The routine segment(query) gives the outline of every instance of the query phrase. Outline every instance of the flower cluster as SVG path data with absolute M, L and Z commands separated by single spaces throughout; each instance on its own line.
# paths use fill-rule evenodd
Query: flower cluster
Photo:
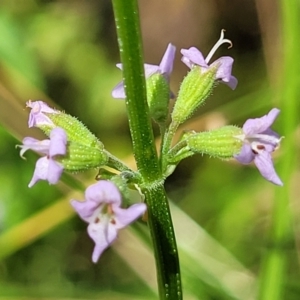
M 64 170 L 73 171 L 78 171 L 101 166 L 108 164 L 108 158 L 101 142 L 97 140 L 93 134 L 89 132 L 87 128 L 76 119 L 57 110 L 50 108 L 47 104 L 42 101 L 27 101 L 27 107 L 31 108 L 28 124 L 29 127 L 37 127 L 43 130 L 50 138 L 41 141 L 31 137 L 24 137 L 20 152 L 21 158 L 27 150 L 32 150 L 43 156 L 37 160 L 34 173 L 29 185 L 30 188 L 40 180 L 45 180 L 52 184 L 56 184 L 59 180 Z M 121 203 L 122 197 L 117 187 L 114 183 L 107 181 L 100 181 L 87 188 L 85 195 L 86 200 L 82 202 L 75 200 L 70 201 L 72 206 L 82 219 L 88 223 L 88 233 L 95 243 L 95 247 L 92 258 L 93 262 L 97 262 L 102 253 L 117 237 L 118 230 L 128 225 L 147 211 L 145 203 L 138 203 L 126 208 L 121 208 Z
M 174 61 L 176 48 L 170 43 L 167 48 L 159 65 L 144 64 L 144 69 L 146 80 L 148 105 L 151 118 L 160 126 L 162 136 L 161 155 L 160 160 L 163 177 L 169 176 L 182 159 L 195 154 L 205 154 L 222 159 L 234 158 L 242 164 L 254 163 L 263 177 L 277 185 L 283 185 L 274 168 L 271 154 L 280 146 L 281 137 L 270 128 L 280 112 L 277 108 L 272 109 L 268 114 L 260 118 L 246 120 L 242 128 L 230 125 L 210 131 L 197 133 L 193 131 L 183 134 L 181 139 L 176 145 L 172 147 L 173 138 L 180 124 L 186 121 L 206 99 L 219 81 L 227 85 L 232 89 L 236 89 L 238 81 L 231 73 L 234 60 L 230 57 L 224 56 L 209 64 L 212 57 L 218 48 L 225 43 L 232 45 L 230 40 L 224 38 L 224 31 L 222 31 L 220 38 L 206 57 L 195 47 L 181 50 L 182 61 L 190 70 L 182 83 L 169 119 L 169 100 L 175 96 L 170 90 L 169 83 Z M 64 171 L 76 172 L 97 167 L 108 181 L 101 180 L 85 189 L 85 201 L 71 200 L 71 205 L 81 218 L 88 223 L 88 234 L 95 243 L 92 259 L 95 263 L 107 247 L 112 244 L 117 237 L 119 230 L 127 226 L 146 212 L 146 203 L 137 203 L 126 208 L 122 207 L 122 194 L 130 186 L 135 186 L 138 191 L 143 181 L 139 172 L 133 171 L 122 162 L 104 149 L 104 145 L 77 119 L 61 111 L 50 108 L 44 101 L 28 101 L 27 105 L 31 110 L 29 116 L 28 126 L 40 128 L 49 138 L 41 141 L 28 137 L 24 138 L 20 153 L 22 158 L 26 150 L 32 150 L 43 156 L 37 160 L 34 173 L 29 185 L 31 187 L 40 180 L 46 180 L 51 184 L 56 184 Z M 126 98 L 124 83 L 120 82 L 111 92 L 114 98 Z M 117 174 L 106 170 L 102 171 L 102 167 L 109 167 L 116 170 Z M 118 68 L 122 70 L 122 64 L 117 64 Z

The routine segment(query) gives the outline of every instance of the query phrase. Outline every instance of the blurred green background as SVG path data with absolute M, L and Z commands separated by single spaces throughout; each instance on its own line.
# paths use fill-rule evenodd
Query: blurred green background
M 180 61 L 179 49 L 196 46 L 206 55 L 219 37 L 221 29 L 226 29 L 225 36 L 232 40 L 234 47 L 229 50 L 222 46 L 215 57 L 230 55 L 235 59 L 233 73 L 240 81 L 234 92 L 224 85 L 219 85 L 207 102 L 182 129 L 206 130 L 227 124 L 242 125 L 247 118 L 263 116 L 273 107 L 279 107 L 282 112 L 273 128 L 285 137 L 281 148 L 274 155 L 275 166 L 285 185 L 282 189 L 264 180 L 253 166 L 243 166 L 231 161 L 224 161 L 198 156 L 183 161 L 165 184 L 171 200 L 182 266 L 185 299 L 257 299 L 265 290 L 277 290 L 276 296 L 261 296 L 263 300 L 286 299 L 300 299 L 299 180 L 298 152 L 299 148 L 299 89 L 300 83 L 299 2 L 289 0 L 276 1 L 266 0 L 247 1 L 229 0 L 202 1 L 198 0 L 139 0 L 145 62 L 158 64 L 169 41 L 177 47 L 176 61 L 171 79 L 172 90 L 176 93 L 187 69 Z M 22 160 L 16 147 L 25 136 L 44 137 L 38 130 L 27 128 L 28 111 L 25 107 L 25 101 L 40 99 L 77 117 L 89 127 L 112 153 L 132 164 L 130 137 L 124 102 L 112 99 L 111 90 L 121 80 L 121 73 L 115 66 L 119 59 L 112 7 L 110 0 L 94 1 L 0 0 L 0 299 L 156 299 L 155 272 L 147 228 L 143 222 L 137 223 L 120 233 L 119 240 L 104 253 L 96 266 L 91 261 L 93 243 L 86 234 L 86 225 L 72 211 L 67 201 L 73 197 L 84 199 L 80 192 L 77 196 L 65 182 L 51 188 L 46 182 L 40 182 L 31 189 L 27 189 L 37 157 L 34 153 L 26 153 L 26 160 Z M 95 176 L 94 171 L 76 176 L 87 183 Z

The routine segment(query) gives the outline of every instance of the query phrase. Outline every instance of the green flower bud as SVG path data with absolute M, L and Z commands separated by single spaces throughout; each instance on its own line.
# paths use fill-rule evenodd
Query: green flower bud
M 243 143 L 240 139 L 235 137 L 244 133 L 241 128 L 235 126 L 229 125 L 215 130 L 204 132 L 197 133 L 187 136 L 186 141 L 189 149 L 195 153 L 205 154 L 222 159 L 228 159 L 239 153 L 241 150 Z
M 63 128 L 66 133 L 69 142 L 74 142 L 90 147 L 95 147 L 103 150 L 103 144 L 98 140 L 96 136 L 89 131 L 86 126 L 81 123 L 78 119 L 61 111 L 50 108 L 47 104 L 42 101 L 28 101 L 26 106 L 31 108 L 31 110 L 28 123 L 29 127 L 37 127 L 44 131 L 47 136 L 50 136 L 50 132 L 57 127 Z
M 62 164 L 65 170 L 73 172 L 84 171 L 93 168 L 98 168 L 105 165 L 108 161 L 108 156 L 103 150 L 96 147 L 88 146 L 75 142 L 68 142 L 66 155 L 58 157 L 56 160 Z
M 60 114 L 56 114 L 48 115 L 49 117 L 57 127 L 60 127 L 64 129 L 67 134 L 68 138 L 68 142 L 69 141 L 75 142 L 88 147 L 96 147 L 102 149 L 104 148 L 103 144 L 98 140 L 96 136 L 92 133 L 90 131 L 83 123 L 76 118 L 72 116 L 62 112 Z
M 206 99 L 211 93 L 216 81 L 217 66 L 209 68 L 206 72 L 201 72 L 201 67 L 196 65 L 195 64 L 191 70 L 184 79 L 180 87 L 179 93 L 172 114 L 172 121 L 180 124 L 187 120 L 195 111 Z
M 169 85 L 166 79 L 163 75 L 159 73 L 155 73 L 146 79 L 147 91 L 147 98 L 150 114 L 153 120 L 160 125 L 164 125 L 167 120 L 170 94 Z

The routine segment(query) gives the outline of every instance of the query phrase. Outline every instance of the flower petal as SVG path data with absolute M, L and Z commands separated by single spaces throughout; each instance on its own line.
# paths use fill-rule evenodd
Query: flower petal
M 70 202 L 71 205 L 81 218 L 85 221 L 89 223 L 94 221 L 93 220 L 95 219 L 94 215 L 100 210 L 101 210 L 101 204 L 99 204 L 94 201 L 80 201 L 73 199 Z
M 49 151 L 50 144 L 50 140 L 48 139 L 43 140 L 41 141 L 34 138 L 29 137 L 25 137 L 22 142 L 23 142 L 23 145 L 20 145 L 21 149 L 20 153 L 21 157 L 22 157 L 25 152 L 30 149 L 39 153 L 48 155 Z
M 268 180 L 269 181 L 277 185 L 283 186 L 282 182 L 278 176 L 274 168 L 271 156 L 267 151 L 263 151 L 254 157 L 254 162 L 262 176 Z
M 57 113 L 57 112 L 48 106 L 45 102 L 41 101 L 36 101 L 32 102 L 30 99 L 26 104 L 26 106 L 31 108 L 31 112 L 30 112 L 28 124 L 29 128 L 38 126 L 43 125 L 47 125 L 54 126 L 54 123 L 43 113 Z
M 216 78 L 222 80 L 223 83 L 227 84 L 230 88 L 234 90 L 236 87 L 238 82 L 236 78 L 235 77 L 231 75 L 233 62 L 234 62 L 233 58 L 232 58 L 228 56 L 225 56 L 218 59 L 213 63 L 209 66 L 212 67 L 215 65 L 218 65 L 217 73 L 216 74 Z
M 50 146 L 49 153 L 50 157 L 52 157 L 56 155 L 65 155 L 66 153 L 67 137 L 66 133 L 62 128 L 58 127 L 52 130 L 50 134 Z
M 38 159 L 36 163 L 35 170 L 32 178 L 28 186 L 31 187 L 38 181 L 41 180 L 46 180 L 47 178 L 49 163 L 49 159 L 48 161 L 47 157 L 43 157 L 39 159 Z
M 49 159 L 48 173 L 47 176 L 46 180 L 50 183 L 48 184 L 56 184 L 59 180 L 62 174 L 63 170 L 63 166 L 59 164 L 59 163 L 52 159 Z
M 155 73 L 158 73 L 160 71 L 159 66 L 150 64 L 144 64 L 144 68 L 145 76 L 146 80 L 148 78 Z
M 146 204 L 142 203 L 136 203 L 138 204 L 134 204 L 127 209 L 123 209 L 118 207 L 113 207 L 113 211 L 115 216 L 116 226 L 117 229 L 123 228 L 134 221 L 135 220 L 139 217 L 144 214 L 147 208 Z
M 104 180 L 102 180 L 92 185 L 87 188 L 85 193 L 85 197 L 87 201 L 93 201 L 99 204 L 103 203 L 112 204 L 119 206 L 121 203 L 121 195 L 119 191 L 115 185 L 112 182 Z
M 175 56 L 176 48 L 175 46 L 170 43 L 169 43 L 162 59 L 160 63 L 159 68 L 161 72 L 161 74 L 163 74 L 167 75 L 168 78 L 172 72 L 173 68 L 173 64 Z
M 63 167 L 55 161 L 46 157 L 41 157 L 43 158 L 38 159 L 36 163 L 35 170 L 32 178 L 28 186 L 31 187 L 38 181 L 41 180 L 47 180 L 50 184 L 54 184 L 57 183 L 63 171 Z
M 96 263 L 103 252 L 116 238 L 117 236 L 117 230 L 115 226 L 111 223 L 109 219 L 102 217 L 100 222 L 96 223 L 92 223 L 89 225 L 87 230 L 89 235 L 93 240 L 95 244 L 94 250 L 92 256 L 92 260 L 95 264 Z
M 126 98 L 124 86 L 124 82 L 122 81 L 119 83 L 113 88 L 112 93 L 112 97 L 118 99 L 124 99 Z
M 246 135 L 251 135 L 265 132 L 273 123 L 277 117 L 280 112 L 280 110 L 276 108 L 273 108 L 268 114 L 260 118 L 250 119 L 247 120 L 243 126 L 243 130 Z
M 252 150 L 250 146 L 251 145 L 245 144 L 242 147 L 241 152 L 237 155 L 233 156 L 241 163 L 244 164 L 248 164 L 252 162 L 255 156 L 255 155 Z
M 205 68 L 208 68 L 208 66 L 202 54 L 198 49 L 194 47 L 190 47 L 189 49 L 181 49 L 181 53 L 183 56 L 181 60 L 184 63 L 191 69 L 195 64 Z

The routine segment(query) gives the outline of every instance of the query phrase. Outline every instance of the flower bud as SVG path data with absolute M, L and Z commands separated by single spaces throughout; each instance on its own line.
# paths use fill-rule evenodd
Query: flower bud
M 48 115 L 49 117 L 57 127 L 59 127 L 63 128 L 66 132 L 68 137 L 68 141 L 70 141 L 75 142 L 88 147 L 96 147 L 100 149 L 104 148 L 103 144 L 98 140 L 96 136 L 92 133 L 90 131 L 83 123 L 76 118 L 72 116 L 62 112 L 58 113 L 60 114 L 56 114 Z
M 243 144 L 236 136 L 241 135 L 242 129 L 235 126 L 229 125 L 215 130 L 204 132 L 197 133 L 190 135 L 186 138 L 187 144 L 191 151 L 195 153 L 206 154 L 210 155 L 210 156 L 222 159 L 228 159 L 232 157 L 240 152 Z
M 184 79 L 180 87 L 179 93 L 172 114 L 172 121 L 180 124 L 187 120 L 195 111 L 206 99 L 211 93 L 216 81 L 216 77 L 217 67 L 213 67 L 209 68 L 206 72 L 201 72 L 201 68 L 195 64 L 191 70 Z
M 105 165 L 108 161 L 108 157 L 105 152 L 98 148 L 88 146 L 74 142 L 69 142 L 67 147 L 67 151 L 66 155 L 62 156 L 56 158 L 56 160 L 62 164 L 65 170 L 72 172 L 83 171 L 93 168 L 98 168 Z
M 167 120 L 170 94 L 169 85 L 166 79 L 163 75 L 159 73 L 155 73 L 146 79 L 147 91 L 147 98 L 150 114 L 153 120 L 160 125 L 164 125 Z
M 26 104 L 31 108 L 29 119 L 28 127 L 35 127 L 39 128 L 49 137 L 51 132 L 54 128 L 58 127 L 62 128 L 66 132 L 67 136 L 69 142 L 74 142 L 91 147 L 96 147 L 103 150 L 103 144 L 98 140 L 96 136 L 89 131 L 87 127 L 83 124 L 76 118 L 61 111 L 50 108 L 47 104 L 42 101 L 35 101 L 33 102 L 29 100 Z

